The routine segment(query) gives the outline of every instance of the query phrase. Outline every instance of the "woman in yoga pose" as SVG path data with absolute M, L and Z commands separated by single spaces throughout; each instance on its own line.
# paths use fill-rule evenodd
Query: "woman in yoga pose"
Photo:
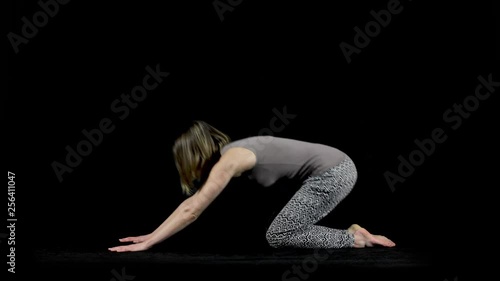
M 266 239 L 271 247 L 320 248 L 358 248 L 378 246 L 392 247 L 396 244 L 384 236 L 372 234 L 362 227 L 356 224 L 351 225 L 348 229 L 334 229 L 316 224 L 337 206 L 351 191 L 357 181 L 357 170 L 350 157 L 338 149 L 327 145 L 271 136 L 256 136 L 233 141 L 224 133 L 204 121 L 195 121 L 192 126 L 175 141 L 173 148 L 175 163 L 180 176 L 182 191 L 188 196 L 163 223 L 150 234 L 119 239 L 120 242 L 131 242 L 131 244 L 113 247 L 108 250 L 116 252 L 144 251 L 172 236 L 196 220 L 224 189 L 233 177 L 245 176 L 265 187 L 271 186 L 278 180 L 282 178 L 298 179 L 302 182 L 301 186 L 273 220 L 266 233 Z

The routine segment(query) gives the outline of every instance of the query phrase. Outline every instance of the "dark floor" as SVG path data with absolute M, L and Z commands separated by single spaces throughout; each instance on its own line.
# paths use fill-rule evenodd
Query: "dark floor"
M 364 249 L 307 250 L 276 250 L 258 254 L 220 254 L 164 252 L 153 251 L 129 253 L 96 252 L 80 251 L 76 252 L 68 251 L 40 250 L 34 252 L 33 258 L 37 278 L 53 280 L 112 280 L 116 281 L 147 280 L 196 280 L 205 279 L 226 280 L 288 280 L 293 281 L 314 280 L 423 280 L 452 281 L 458 273 L 452 257 L 424 250 L 399 248 L 368 248 Z

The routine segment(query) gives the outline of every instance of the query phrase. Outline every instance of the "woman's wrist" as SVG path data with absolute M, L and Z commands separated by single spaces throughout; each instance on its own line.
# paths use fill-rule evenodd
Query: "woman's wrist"
M 158 243 L 154 242 L 151 238 L 149 238 L 147 239 L 143 242 L 147 248 L 151 248 L 152 247 L 156 244 Z

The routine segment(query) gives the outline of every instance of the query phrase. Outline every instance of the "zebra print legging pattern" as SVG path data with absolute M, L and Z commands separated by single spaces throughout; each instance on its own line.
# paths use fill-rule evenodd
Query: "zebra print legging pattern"
M 354 162 L 347 156 L 341 163 L 325 172 L 321 175 L 308 178 L 274 219 L 267 231 L 266 238 L 271 247 L 278 248 L 283 247 L 306 248 L 345 248 L 354 246 L 354 237 L 346 230 L 335 229 L 315 224 L 333 210 L 350 192 L 356 183 L 357 177 L 357 172 Z

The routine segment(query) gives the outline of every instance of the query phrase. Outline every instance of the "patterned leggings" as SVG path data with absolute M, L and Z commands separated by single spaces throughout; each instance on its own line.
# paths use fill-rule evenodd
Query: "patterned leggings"
M 343 248 L 352 247 L 354 243 L 354 237 L 346 230 L 333 229 L 315 224 L 335 208 L 351 191 L 357 179 L 357 172 L 354 162 L 347 156 L 341 163 L 325 172 L 321 175 L 308 178 L 285 206 L 274 219 L 267 231 L 266 238 L 269 244 L 275 248 L 284 247 L 307 248 Z

